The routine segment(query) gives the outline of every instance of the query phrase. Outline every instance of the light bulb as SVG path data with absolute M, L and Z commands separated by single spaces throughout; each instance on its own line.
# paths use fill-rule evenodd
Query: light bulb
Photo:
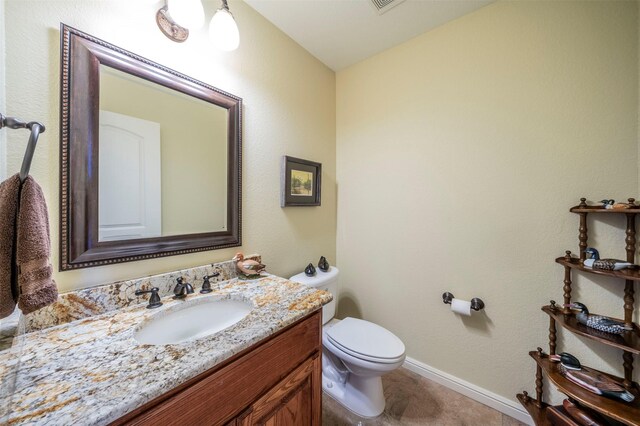
M 209 24 L 209 37 L 216 47 L 224 51 L 231 51 L 237 49 L 239 45 L 239 31 L 236 23 L 231 13 L 226 8 L 219 8 L 216 12 Z
M 167 6 L 169 14 L 176 24 L 189 29 L 196 29 L 201 27 L 204 23 L 204 10 L 200 0 L 167 0 Z

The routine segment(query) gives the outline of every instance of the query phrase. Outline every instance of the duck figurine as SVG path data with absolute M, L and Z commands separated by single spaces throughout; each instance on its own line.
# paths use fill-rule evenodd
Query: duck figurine
M 577 385 L 595 394 L 617 399 L 627 402 L 632 402 L 636 397 L 625 389 L 623 385 L 602 373 L 587 367 L 582 366 L 575 356 L 567 353 L 562 353 L 559 355 L 551 355 L 549 360 L 560 363 L 558 370 L 560 374 Z
M 615 259 L 600 259 L 599 252 L 594 248 L 589 247 L 584 250 L 592 258 L 583 260 L 583 265 L 590 268 L 594 269 L 607 270 L 618 270 L 635 267 L 632 263 L 621 260 Z
M 582 368 L 580 361 L 576 357 L 569 353 L 563 352 L 559 354 L 550 355 L 550 360 L 554 362 L 559 362 L 566 368 L 572 370 L 581 370 Z
M 615 200 L 611 199 L 605 199 L 600 201 L 605 209 L 612 209 L 617 210 L 622 209 L 626 209 L 630 208 L 630 204 L 624 203 L 615 203 Z
M 563 306 L 580 311 L 576 314 L 576 318 L 579 323 L 591 328 L 601 331 L 614 334 L 620 334 L 633 329 L 622 321 L 617 320 L 605 316 L 593 315 L 589 313 L 588 309 L 584 304 L 577 302 L 570 303 Z
M 234 257 L 232 260 L 236 262 L 236 268 L 240 279 L 253 279 L 261 277 L 260 273 L 266 269 L 266 265 L 260 263 L 254 260 L 248 259 L 244 259 L 243 253 L 239 252 Z

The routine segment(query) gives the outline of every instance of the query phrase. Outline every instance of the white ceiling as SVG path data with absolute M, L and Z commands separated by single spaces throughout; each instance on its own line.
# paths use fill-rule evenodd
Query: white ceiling
M 405 0 L 380 16 L 369 0 L 244 0 L 252 7 L 334 71 L 340 70 L 434 28 L 485 6 L 495 0 Z

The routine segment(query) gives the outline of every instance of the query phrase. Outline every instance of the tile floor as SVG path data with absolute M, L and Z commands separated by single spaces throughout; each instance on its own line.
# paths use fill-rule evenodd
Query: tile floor
M 368 420 L 360 418 L 343 407 L 327 395 L 323 395 L 323 426 L 344 426 L 349 425 L 360 426 L 432 425 L 444 426 L 524 426 L 522 423 L 497 411 L 405 369 L 401 368 L 383 377 L 383 384 L 387 405 L 382 415 L 376 419 Z

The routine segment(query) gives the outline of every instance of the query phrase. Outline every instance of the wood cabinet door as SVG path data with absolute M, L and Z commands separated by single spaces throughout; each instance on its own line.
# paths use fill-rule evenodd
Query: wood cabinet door
M 321 425 L 321 367 L 320 354 L 306 361 L 270 390 L 262 397 L 250 406 L 250 408 L 237 419 L 237 426 L 243 426 L 261 425 L 268 426 L 294 426 Z

